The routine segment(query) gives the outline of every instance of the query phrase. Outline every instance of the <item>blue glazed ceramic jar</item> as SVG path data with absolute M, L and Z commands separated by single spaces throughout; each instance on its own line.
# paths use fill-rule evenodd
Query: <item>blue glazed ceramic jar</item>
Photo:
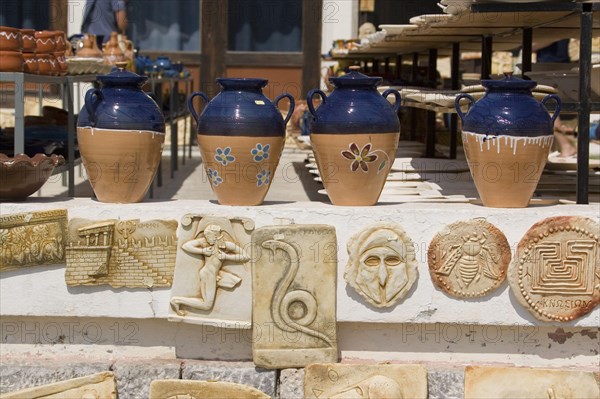
M 97 76 L 97 80 L 101 83 L 102 89 L 90 89 L 85 96 L 85 106 L 81 109 L 78 119 L 78 127 L 92 127 L 105 129 L 142 130 L 161 132 L 165 132 L 165 124 L 163 115 L 158 106 L 151 97 L 140 88 L 148 78 L 122 69 L 115 69 L 110 74 Z
M 313 118 L 310 128 L 312 145 L 321 178 L 331 202 L 335 205 L 351 206 L 375 205 L 378 200 L 395 157 L 400 135 L 400 125 L 397 113 L 400 107 L 400 93 L 393 89 L 386 90 L 381 96 L 376 87 L 382 79 L 378 77 L 369 77 L 359 72 L 357 67 L 351 67 L 351 72 L 341 77 L 329 79 L 336 89 L 329 96 L 317 89 L 309 91 L 307 100 L 308 106 Z M 313 99 L 314 95 L 319 95 L 322 101 L 318 109 L 314 108 Z M 386 99 L 392 93 L 395 98 L 395 106 L 391 105 Z
M 221 85 L 222 91 L 210 101 L 204 93 L 196 92 L 188 99 L 188 107 L 198 125 L 198 142 L 206 173 L 212 188 L 221 204 L 230 205 L 258 205 L 263 202 L 274 176 L 285 141 L 286 125 L 294 111 L 294 98 L 287 93 L 280 95 L 273 103 L 261 93 L 268 81 L 264 79 L 237 78 L 221 78 L 216 81 Z M 192 100 L 199 95 L 208 103 L 201 115 L 197 114 Z M 289 98 L 290 108 L 285 120 L 276 105 L 284 98 Z

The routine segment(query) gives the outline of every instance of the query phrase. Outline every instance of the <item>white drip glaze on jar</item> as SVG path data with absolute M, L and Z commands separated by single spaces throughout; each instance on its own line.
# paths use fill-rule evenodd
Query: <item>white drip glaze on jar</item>
M 480 153 L 484 151 L 484 143 L 488 142 L 486 145 L 488 151 L 493 150 L 495 145 L 495 149 L 499 155 L 502 147 L 512 149 L 512 154 L 515 156 L 520 145 L 524 148 L 531 144 L 542 148 L 550 147 L 552 145 L 554 136 L 552 135 L 532 137 L 526 137 L 510 136 L 506 135 L 502 136 L 495 136 L 469 132 L 463 132 L 462 137 L 465 144 L 469 142 L 469 138 L 473 137 L 479 145 L 480 149 Z

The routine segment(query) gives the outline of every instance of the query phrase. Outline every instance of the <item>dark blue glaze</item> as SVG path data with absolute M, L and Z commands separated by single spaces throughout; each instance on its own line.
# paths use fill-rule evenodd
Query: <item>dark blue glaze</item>
M 141 86 L 148 78 L 120 69 L 115 69 L 110 74 L 97 76 L 98 81 L 102 84 L 102 89 L 91 89 L 86 93 L 84 106 L 80 111 L 77 124 L 78 127 L 92 127 L 106 129 L 131 130 L 145 130 L 159 132 L 165 132 L 165 124 L 163 114 L 152 98 L 142 91 Z
M 356 71 L 353 71 L 343 76 L 329 79 L 336 88 L 328 98 L 321 90 L 310 90 L 307 100 L 309 109 L 314 117 L 311 126 L 311 133 L 316 134 L 390 133 L 400 131 L 399 119 L 397 114 L 400 106 L 400 95 L 397 90 L 391 89 L 380 95 L 376 87 L 383 80 L 378 77 L 369 77 Z M 315 110 L 313 103 L 313 98 L 316 93 L 323 99 L 321 105 Z M 396 103 L 393 107 L 386 99 L 389 94 L 393 94 L 396 98 Z
M 216 81 L 221 85 L 222 91 L 210 101 L 204 93 L 198 92 L 192 94 L 188 100 L 188 108 L 198 123 L 198 134 L 203 135 L 262 137 L 281 137 L 285 136 L 286 125 L 294 110 L 294 100 L 292 96 L 286 93 L 279 96 L 272 102 L 262 94 L 262 88 L 266 86 L 268 81 L 264 79 L 234 78 L 220 78 Z M 276 106 L 282 98 L 288 98 L 290 102 L 289 114 L 284 119 Z M 193 105 L 193 99 L 197 96 L 202 97 L 208 104 L 199 117 Z
M 469 94 L 461 94 L 456 98 L 455 106 L 462 122 L 462 130 L 474 133 L 494 135 L 501 135 L 525 137 L 532 137 L 552 135 L 554 122 L 560 111 L 560 98 L 554 94 L 546 96 L 540 103 L 536 100 L 531 91 L 536 85 L 535 81 L 524 80 L 508 75 L 502 80 L 483 80 L 482 84 L 486 89 L 486 94 L 476 102 Z M 552 118 L 545 107 L 546 102 L 553 99 L 558 104 Z M 469 110 L 465 115 L 460 108 L 459 101 L 464 98 L 470 99 Z
M 166 56 L 158 56 L 154 64 L 158 71 L 162 71 L 169 70 L 172 68 L 172 64 L 170 59 Z

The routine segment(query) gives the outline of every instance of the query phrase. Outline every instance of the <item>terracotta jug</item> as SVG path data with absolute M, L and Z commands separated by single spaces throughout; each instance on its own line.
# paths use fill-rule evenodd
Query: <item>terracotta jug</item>
M 141 88 L 147 78 L 119 68 L 108 74 L 97 76 L 103 89 L 91 89 L 86 93 L 84 106 L 80 112 L 77 125 L 77 135 L 81 156 L 93 189 L 99 201 L 117 203 L 135 203 L 143 200 L 155 176 L 161 157 L 165 135 L 165 124 L 163 115 L 158 106 Z
M 355 68 L 351 67 L 351 72 L 341 77 L 329 78 L 335 89 L 329 97 L 319 89 L 309 91 L 307 101 L 309 109 L 314 118 L 310 127 L 313 150 L 322 180 L 330 200 L 334 205 L 351 206 L 375 205 L 378 200 L 394 160 L 400 136 L 400 126 L 397 114 L 400 106 L 400 93 L 392 88 L 380 95 L 376 87 L 383 79 L 379 77 L 369 77 L 361 73 Z M 318 109 L 314 108 L 313 99 L 315 93 L 321 97 L 322 102 Z M 396 102 L 394 107 L 386 99 L 390 94 L 394 94 Z
M 532 94 L 532 89 L 538 84 L 534 81 L 523 80 L 507 73 L 505 78 L 500 80 L 483 80 L 482 84 L 486 89 L 486 94 L 476 102 L 473 97 L 467 94 L 458 94 L 455 104 L 459 116 L 462 122 L 462 140 L 468 164 L 477 189 L 484 206 L 504 208 L 518 208 L 527 207 L 536 187 L 546 163 L 553 141 L 553 125 L 560 112 L 560 98 L 553 94 L 547 96 L 539 103 Z M 554 114 L 550 116 L 545 106 L 548 100 L 554 100 L 557 104 Z M 460 102 L 463 98 L 468 99 L 470 108 L 466 115 L 461 111 Z
M 125 61 L 125 56 L 119 45 L 118 36 L 116 32 L 112 32 L 109 40 L 106 44 L 106 47 L 104 51 L 104 63 L 108 65 L 115 65 L 119 62 Z
M 78 57 L 95 58 L 101 58 L 104 56 L 100 50 L 97 45 L 96 36 L 91 34 L 85 34 L 81 46 L 81 48 L 77 49 L 76 54 Z
M 264 79 L 247 79 L 221 78 L 216 81 L 221 85 L 222 91 L 210 101 L 204 93 L 198 92 L 192 94 L 188 101 L 188 106 L 198 125 L 198 142 L 206 172 L 211 186 L 217 197 L 220 204 L 229 205 L 259 205 L 263 202 L 274 176 L 284 146 L 286 125 L 294 110 L 294 98 L 286 93 L 277 97 L 273 104 L 262 92 L 262 88 L 266 86 L 268 81 Z M 193 105 L 193 99 L 200 95 L 208 104 L 199 117 Z M 282 98 L 288 98 L 290 102 L 290 109 L 285 119 L 276 107 Z

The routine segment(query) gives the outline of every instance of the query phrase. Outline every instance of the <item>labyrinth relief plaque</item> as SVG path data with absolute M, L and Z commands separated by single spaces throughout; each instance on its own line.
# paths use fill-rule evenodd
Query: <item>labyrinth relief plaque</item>
M 349 259 L 344 274 L 345 281 L 371 305 L 381 308 L 394 306 L 408 293 L 418 276 L 417 262 L 415 256 L 415 251 L 412 241 L 399 225 L 391 223 L 378 223 L 359 232 L 349 239 L 348 246 Z
M 215 217 L 192 214 L 186 214 L 180 224 L 176 266 L 173 286 L 171 292 L 169 320 L 197 324 L 214 324 L 220 327 L 239 328 L 251 328 L 252 290 L 250 259 L 250 235 L 254 228 L 254 223 L 251 219 Z
M 509 280 L 511 288 L 519 302 L 530 310 L 537 319 L 548 321 L 570 321 L 588 314 L 600 303 L 600 227 L 596 221 L 582 217 L 567 216 L 547 218 L 531 227 L 519 243 L 516 255 L 511 264 L 509 274 Z
M 437 233 L 429 245 L 428 254 L 429 269 L 432 280 L 436 286 L 452 296 L 460 298 L 479 297 L 487 295 L 497 289 L 505 280 L 511 257 L 511 249 L 506 238 L 502 232 L 493 225 L 482 219 L 475 219 L 467 221 L 459 221 L 446 226 L 443 230 Z
M 69 239 L 66 251 L 67 266 L 65 273 L 66 284 L 71 286 L 84 285 L 109 285 L 115 288 L 124 287 L 133 288 L 170 287 L 173 279 L 177 241 L 176 234 L 177 222 L 173 220 L 151 220 L 142 222 L 138 220 L 111 220 L 99 221 L 75 218 L 69 222 Z
M 155 380 L 150 384 L 149 399 L 220 399 L 224 398 L 231 399 L 268 399 L 270 396 L 255 388 L 240 384 L 227 382 L 209 381 L 177 380 L 174 379 L 170 380 Z
M 265 227 L 253 232 L 252 239 L 253 280 L 253 359 L 256 366 L 272 368 L 303 367 L 314 362 L 337 362 L 336 323 L 336 295 L 337 243 L 334 227 L 320 225 L 290 225 Z
M 12 214 L 0 217 L 0 271 L 4 271 L 29 266 L 62 264 L 65 260 L 65 248 L 67 228 L 67 210 L 51 210 L 45 211 Z
M 428 387 L 427 382 L 427 371 L 423 366 L 417 365 L 384 364 L 380 365 L 322 364 L 312 364 L 305 369 L 304 392 L 304 397 L 312 399 L 341 398 L 365 398 L 374 399 L 378 398 L 411 399 L 427 398 Z

